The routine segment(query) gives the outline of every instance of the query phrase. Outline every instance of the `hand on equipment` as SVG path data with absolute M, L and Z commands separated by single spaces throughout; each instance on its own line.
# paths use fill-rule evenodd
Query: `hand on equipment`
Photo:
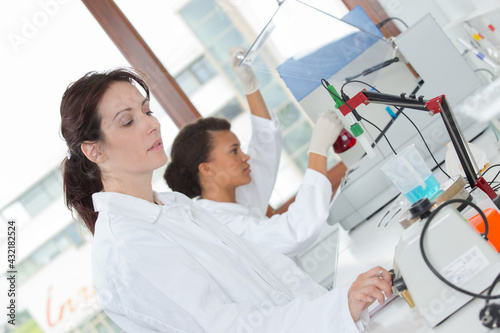
M 309 153 L 314 153 L 322 155 L 327 157 L 328 150 L 333 144 L 337 138 L 343 128 L 343 123 L 338 117 L 334 110 L 329 110 L 319 116 L 312 134 L 311 140 L 310 142 Z
M 376 267 L 362 274 L 361 273 L 351 286 L 348 292 L 348 304 L 351 315 L 354 321 L 359 320 L 363 311 L 377 299 L 381 305 L 385 303 L 385 297 L 390 298 L 392 297 L 392 281 L 391 274 L 386 270 L 381 267 Z
M 247 66 L 238 66 L 241 61 L 242 60 L 236 56 L 240 54 L 244 56 L 247 52 L 246 48 L 238 47 L 231 47 L 229 50 L 230 58 L 230 62 L 231 68 L 236 75 L 240 80 L 242 84 L 243 91 L 246 95 L 250 95 L 258 90 L 260 85 L 256 77 L 251 68 Z

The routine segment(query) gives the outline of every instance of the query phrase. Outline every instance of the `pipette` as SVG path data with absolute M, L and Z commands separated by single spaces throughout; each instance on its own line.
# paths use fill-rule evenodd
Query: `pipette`
M 488 57 L 472 46 L 472 45 L 461 38 L 458 38 L 458 41 L 465 46 L 467 50 L 473 52 L 477 57 L 485 62 L 489 65 L 494 69 L 497 70 L 499 66 L 492 60 Z

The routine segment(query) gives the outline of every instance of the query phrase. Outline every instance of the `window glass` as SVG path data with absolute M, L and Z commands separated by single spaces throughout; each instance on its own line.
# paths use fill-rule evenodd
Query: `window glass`
M 188 25 L 194 27 L 198 26 L 202 22 L 203 22 L 205 17 L 212 12 L 215 8 L 213 1 L 201 0 L 192 0 L 185 5 L 179 12 Z M 130 12 L 126 14 L 131 14 Z
M 195 92 L 197 91 L 200 86 L 199 82 L 190 70 L 185 70 L 175 77 L 176 81 L 187 96 L 191 95 Z
M 222 117 L 227 119 L 230 121 L 237 117 L 239 115 L 243 112 L 240 106 L 237 101 L 237 100 L 233 99 L 227 104 L 219 110 L 212 115 L 215 117 Z
M 212 15 L 208 16 L 204 22 L 193 29 L 195 33 L 202 43 L 206 46 L 210 45 L 221 38 L 226 38 L 221 34 L 227 29 L 231 27 L 231 23 L 225 15 L 220 15 L 214 12 Z
M 30 215 L 34 216 L 40 212 L 52 202 L 51 196 L 45 191 L 45 187 L 40 182 L 21 196 L 20 201 L 24 206 Z
M 239 31 L 238 32 L 235 28 L 231 28 L 219 34 L 218 38 L 209 49 L 210 52 L 214 58 L 223 63 L 229 60 L 229 55 L 228 51 L 230 47 L 237 46 L 242 46 L 244 47 L 248 45 L 248 43 L 243 37 Z
M 283 142 L 283 146 L 287 153 L 293 156 L 300 154 L 305 149 L 306 149 L 312 133 L 312 128 L 306 121 L 302 121 L 297 125 L 290 131 L 284 135 Z
M 84 241 L 76 227 L 72 224 L 78 222 L 72 222 L 72 223 L 67 229 L 66 227 L 65 233 L 77 247 L 83 244 Z
M 215 70 L 208 60 L 204 57 L 201 57 L 201 58 L 194 62 L 190 67 L 190 69 L 201 84 L 205 83 L 208 81 L 217 74 Z
M 277 112 L 277 115 L 280 122 L 281 127 L 283 131 L 290 127 L 292 124 L 302 119 L 303 116 L 301 115 L 299 109 L 298 111 L 294 104 L 290 103 L 289 103 Z
M 55 257 L 60 253 L 60 251 L 57 246 L 57 243 L 53 241 L 49 241 L 49 242 L 45 244 L 34 253 L 31 257 L 36 264 L 40 266 L 43 266 L 47 264 Z
M 283 88 L 276 83 L 272 84 L 265 88 L 265 89 L 262 93 L 265 99 L 266 104 L 268 108 L 272 110 L 273 109 L 277 108 L 283 104 L 288 103 L 288 97 L 283 90 Z
M 307 149 L 302 149 L 302 151 L 298 156 L 294 158 L 294 162 L 297 167 L 300 171 L 304 173 L 306 171 L 308 164 L 308 154 Z
M 52 199 L 55 199 L 62 195 L 63 193 L 62 177 L 60 172 L 58 168 L 52 172 L 44 179 L 43 184 L 45 190 Z
M 71 245 L 69 238 L 64 234 L 58 234 L 54 239 L 54 241 L 56 245 L 61 252 L 63 251 Z
M 104 325 L 105 324 L 98 322 L 95 326 L 95 330 L 96 328 L 97 332 L 102 333 L 107 333 L 108 331 Z

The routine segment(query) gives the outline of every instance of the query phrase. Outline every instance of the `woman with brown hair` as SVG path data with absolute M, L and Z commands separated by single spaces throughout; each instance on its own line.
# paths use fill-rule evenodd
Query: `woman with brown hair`
M 66 201 L 93 234 L 92 253 L 93 282 L 102 305 L 108 316 L 127 332 L 335 332 L 357 331 L 362 328 L 368 306 L 376 299 L 383 304 L 385 295 L 391 296 L 390 273 L 378 267 L 360 275 L 349 290 L 340 289 L 329 292 L 314 282 L 288 258 L 277 252 L 258 246 L 239 237 L 216 221 L 210 213 L 179 193 L 155 193 L 151 184 L 153 171 L 167 162 L 160 134 L 160 126 L 149 108 L 149 90 L 143 79 L 133 70 L 119 69 L 102 73 L 91 72 L 69 86 L 63 96 L 61 104 L 61 131 L 69 149 L 67 157 L 62 164 Z M 376 276 L 382 270 L 382 278 Z

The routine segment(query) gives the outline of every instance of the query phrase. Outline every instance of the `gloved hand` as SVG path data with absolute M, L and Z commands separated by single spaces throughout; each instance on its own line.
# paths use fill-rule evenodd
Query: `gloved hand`
M 247 95 L 251 94 L 255 92 L 259 89 L 259 83 L 256 77 L 251 68 L 247 66 L 237 66 L 242 61 L 235 56 L 240 52 L 244 56 L 247 52 L 246 48 L 239 47 L 231 47 L 229 50 L 230 58 L 230 62 L 231 68 L 236 75 L 240 79 L 243 88 L 243 92 Z
M 327 156 L 328 151 L 335 141 L 343 128 L 343 123 L 337 116 L 336 112 L 333 110 L 329 110 L 324 113 L 320 114 L 317 120 L 316 125 L 313 131 L 310 143 L 309 153 L 314 153 L 322 155 Z

